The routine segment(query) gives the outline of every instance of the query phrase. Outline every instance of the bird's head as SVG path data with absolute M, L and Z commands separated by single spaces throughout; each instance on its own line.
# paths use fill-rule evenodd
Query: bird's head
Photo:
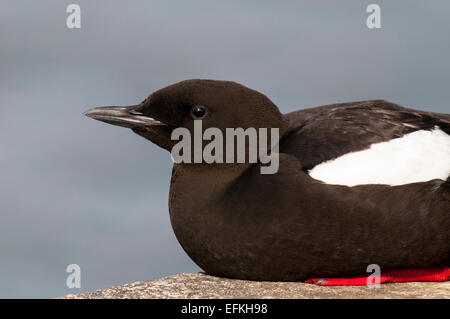
M 222 131 L 224 137 L 226 128 L 269 128 L 279 128 L 281 135 L 284 125 L 282 116 L 275 104 L 270 101 L 265 95 L 234 82 L 229 81 L 201 80 L 194 79 L 180 82 L 154 92 L 140 104 L 122 107 L 99 107 L 86 111 L 85 115 L 94 119 L 108 123 L 132 129 L 137 134 L 170 151 L 178 141 L 171 139 L 173 130 L 180 127 L 188 129 L 194 135 L 194 120 L 201 120 L 203 131 L 209 128 L 217 128 Z

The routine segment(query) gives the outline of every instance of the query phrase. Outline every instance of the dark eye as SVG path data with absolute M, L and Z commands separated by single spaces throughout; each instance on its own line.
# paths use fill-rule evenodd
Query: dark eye
M 192 116 L 197 119 L 201 119 L 201 118 L 205 117 L 206 113 L 206 108 L 200 105 L 196 105 L 198 106 L 194 106 L 191 111 Z

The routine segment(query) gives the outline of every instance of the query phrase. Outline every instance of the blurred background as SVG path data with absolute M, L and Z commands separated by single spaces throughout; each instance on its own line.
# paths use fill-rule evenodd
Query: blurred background
M 371 99 L 385 99 L 409 107 L 439 112 L 450 112 L 450 2 L 446 1 L 303 1 L 117 1 L 107 0 L 47 1 L 2 0 L 0 4 L 0 298 L 45 298 L 90 291 L 124 283 L 154 279 L 175 273 L 200 271 L 179 246 L 171 228 L 168 211 L 168 194 L 172 163 L 169 154 L 129 131 L 88 119 L 81 114 L 92 106 L 137 104 L 153 91 L 178 81 L 191 78 L 206 78 L 236 81 L 266 94 L 285 112 L 307 107 L 340 102 Z M 373 2 L 381 6 L 381 29 L 368 29 L 366 7 Z M 66 8 L 71 2 L 81 6 L 81 29 L 68 29 Z M 81 289 L 68 289 L 66 268 L 70 263 L 81 266 Z

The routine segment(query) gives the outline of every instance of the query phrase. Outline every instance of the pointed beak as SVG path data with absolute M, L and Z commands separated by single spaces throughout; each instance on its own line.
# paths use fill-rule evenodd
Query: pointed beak
M 148 127 L 156 125 L 166 125 L 161 122 L 136 111 L 137 105 L 132 106 L 118 106 L 98 107 L 88 110 L 83 114 L 89 117 L 109 124 L 125 127 L 136 130 L 144 130 Z

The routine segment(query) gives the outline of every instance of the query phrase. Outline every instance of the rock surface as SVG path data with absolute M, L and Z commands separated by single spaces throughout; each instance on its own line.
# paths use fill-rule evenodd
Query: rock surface
M 185 273 L 150 281 L 132 283 L 100 290 L 89 293 L 73 295 L 67 295 L 61 298 L 74 299 L 80 299 L 113 298 L 117 299 L 152 298 L 267 298 L 277 298 L 281 299 L 290 298 L 298 299 L 313 298 L 441 298 L 450 299 L 450 282 L 432 283 L 422 282 L 406 283 L 382 284 L 380 288 L 369 288 L 365 286 L 323 287 L 297 282 L 260 282 L 228 279 L 211 276 L 201 273 Z

